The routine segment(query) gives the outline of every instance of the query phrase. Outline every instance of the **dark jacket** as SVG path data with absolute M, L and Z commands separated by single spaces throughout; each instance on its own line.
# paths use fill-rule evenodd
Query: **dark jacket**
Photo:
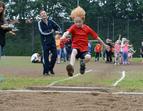
M 3 48 L 4 47 L 6 42 L 5 43 L 5 38 L 6 32 L 10 31 L 12 29 L 9 28 L 5 29 L 1 28 L 1 24 L 2 25 L 5 23 L 4 20 L 0 20 L 0 44 Z
M 54 34 L 55 31 L 61 31 L 61 30 L 58 24 L 52 20 L 48 19 L 48 24 L 47 24 L 42 20 L 41 19 L 38 23 L 38 27 L 41 37 L 42 45 L 44 43 L 48 44 L 55 43 L 55 39 L 53 34 Z

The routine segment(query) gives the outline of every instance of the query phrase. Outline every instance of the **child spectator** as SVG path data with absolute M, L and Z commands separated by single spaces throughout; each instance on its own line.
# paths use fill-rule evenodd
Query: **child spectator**
M 31 62 L 34 63 L 41 63 L 41 57 L 39 53 L 34 53 L 31 57 Z
M 66 38 L 60 41 L 60 46 L 61 52 L 60 50 L 61 56 L 61 60 L 65 62 L 66 62 L 67 56 L 66 47 L 65 49 Z
M 106 63 L 111 63 L 112 61 L 113 51 L 113 47 L 112 40 L 108 39 L 106 39 L 106 42 L 109 47 L 109 49 L 106 49 L 105 54 L 106 52 Z
M 121 46 L 122 48 L 122 63 L 124 64 L 128 64 L 128 57 L 129 45 L 129 41 L 127 40 L 125 40 L 123 45 Z
M 114 56 L 115 58 L 114 59 L 115 65 L 120 63 L 120 59 L 121 55 L 120 50 L 121 52 L 121 42 L 122 41 L 118 40 L 115 42 L 114 49 Z
M 101 54 L 102 48 L 102 44 L 101 46 L 100 42 L 98 42 L 95 47 L 94 49 L 95 55 L 95 63 L 97 60 L 98 62 Z
M 66 48 L 67 56 L 67 61 L 71 60 L 70 59 L 72 49 L 71 45 L 72 43 L 72 41 L 69 35 L 66 39 L 65 48 Z
M 57 64 L 60 64 L 61 53 L 60 50 L 61 50 L 60 45 L 60 40 L 61 34 L 60 36 L 61 33 L 57 31 L 55 37 L 56 44 L 57 52 Z

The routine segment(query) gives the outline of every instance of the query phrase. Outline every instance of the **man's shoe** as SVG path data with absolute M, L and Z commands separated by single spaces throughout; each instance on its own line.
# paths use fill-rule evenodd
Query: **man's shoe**
M 85 63 L 82 61 L 80 61 L 80 74 L 84 74 L 85 72 L 86 66 L 85 68 Z
M 49 76 L 49 73 L 43 73 L 44 76 Z
M 73 76 L 74 70 L 73 66 L 70 64 L 66 66 L 66 69 L 68 73 L 68 76 Z
M 53 75 L 56 73 L 52 70 L 50 70 L 50 73 Z

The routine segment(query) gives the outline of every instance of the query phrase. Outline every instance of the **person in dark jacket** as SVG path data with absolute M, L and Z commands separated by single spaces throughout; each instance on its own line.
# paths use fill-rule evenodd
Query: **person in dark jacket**
M 112 63 L 113 49 L 113 45 L 112 40 L 108 39 L 106 39 L 106 44 L 111 48 L 107 49 L 106 48 L 105 54 L 106 52 L 106 63 Z
M 43 75 L 49 75 L 49 71 L 51 74 L 55 74 L 53 70 L 54 67 L 56 62 L 57 56 L 57 51 L 55 41 L 54 34 L 53 36 L 54 32 L 58 31 L 61 32 L 60 28 L 58 24 L 52 20 L 51 21 L 44 10 L 41 10 L 40 13 L 41 20 L 38 23 L 38 27 L 41 37 L 42 48 L 43 58 Z M 51 57 L 50 55 L 51 58 L 49 58 L 49 53 L 51 53 Z
M 6 33 L 9 32 L 13 34 L 14 35 L 15 35 L 14 31 L 13 33 L 12 30 L 9 26 L 8 28 L 8 23 L 7 25 L 4 17 L 5 5 L 4 3 L 0 1 L 0 60 L 1 58 L 1 57 L 3 50 L 4 47 L 6 42 L 5 37 Z

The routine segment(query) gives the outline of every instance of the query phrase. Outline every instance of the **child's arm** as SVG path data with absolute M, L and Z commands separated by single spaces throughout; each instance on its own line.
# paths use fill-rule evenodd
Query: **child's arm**
M 75 28 L 75 25 L 71 25 L 73 26 L 69 26 L 71 27 L 65 32 L 61 38 L 61 40 L 66 38 L 66 36 L 67 38 L 69 34 L 72 33 L 72 35 Z
M 102 46 L 103 44 L 106 48 L 110 47 L 103 42 L 103 41 L 94 30 L 91 29 L 93 28 L 88 27 L 89 34 L 95 39 L 97 39 L 101 44 L 102 42 Z
M 70 33 L 69 31 L 66 31 L 60 39 L 62 40 L 66 38 Z
M 100 37 L 97 37 L 97 40 L 101 43 L 106 47 L 107 47 L 107 46 Z
M 109 49 L 110 47 L 104 43 L 102 39 L 100 38 L 96 32 L 89 27 L 88 26 L 89 34 L 95 39 L 96 39 L 101 43 L 103 43 L 101 44 L 107 48 L 105 49 Z

